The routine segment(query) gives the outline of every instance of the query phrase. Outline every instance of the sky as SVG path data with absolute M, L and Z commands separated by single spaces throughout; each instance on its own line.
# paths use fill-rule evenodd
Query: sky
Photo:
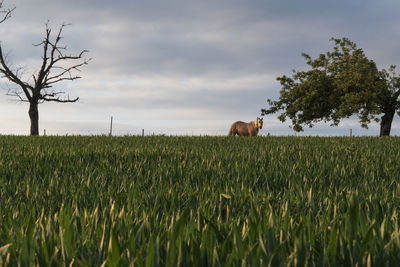
M 147 134 L 186 135 L 226 135 L 233 121 L 253 121 L 267 106 L 267 98 L 275 100 L 279 97 L 280 85 L 276 78 L 285 74 L 290 76 L 292 69 L 303 70 L 308 69 L 300 53 L 304 52 L 314 57 L 331 49 L 333 45 L 329 38 L 348 37 L 365 51 L 366 55 L 377 63 L 379 68 L 387 68 L 391 65 L 400 63 L 398 48 L 400 40 L 400 0 L 338 0 L 334 1 L 312 0 L 201 0 L 112 0 L 68 0 L 4 0 L 5 7 L 16 7 L 10 19 L 0 25 L 0 39 L 2 48 L 14 66 L 23 68 L 27 80 L 40 66 L 42 49 L 32 45 L 41 41 L 44 37 L 46 21 L 55 33 L 63 22 L 71 24 L 64 29 L 62 41 L 71 53 L 78 53 L 83 49 L 89 50 L 87 57 L 93 59 L 78 74 L 82 79 L 60 84 L 55 88 L 66 92 L 71 98 L 79 97 L 79 102 L 71 104 L 44 103 L 39 106 L 40 131 L 52 135 L 79 134 L 84 135 L 109 133 L 111 115 L 113 118 L 113 135 L 124 135 Z M 356 117 L 344 120 L 336 127 L 330 127 L 328 123 L 319 123 L 301 133 L 295 133 L 290 127 L 290 122 L 281 123 L 275 114 L 264 117 L 264 125 L 260 135 L 348 135 L 351 128 L 354 135 L 379 135 L 379 124 L 371 123 L 369 130 L 361 129 Z M 29 135 L 30 124 L 27 104 L 6 95 L 10 85 L 0 78 L 0 134 Z M 400 135 L 400 120 L 396 115 L 392 128 L 392 135 Z

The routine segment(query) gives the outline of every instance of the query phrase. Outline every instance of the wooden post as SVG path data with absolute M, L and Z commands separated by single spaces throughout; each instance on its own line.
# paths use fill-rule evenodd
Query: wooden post
M 44 136 L 46 136 L 46 129 L 44 129 Z
M 350 127 L 350 137 L 352 137 L 352 129 Z
M 113 116 L 111 116 L 110 129 L 109 137 L 110 136 L 112 136 L 112 128 L 113 120 Z
M 144 136 L 144 129 L 142 129 L 142 136 Z

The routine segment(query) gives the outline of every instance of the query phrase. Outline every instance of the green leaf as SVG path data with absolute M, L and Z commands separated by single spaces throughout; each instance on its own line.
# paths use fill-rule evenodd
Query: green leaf
M 8 248 L 12 246 L 12 244 L 10 243 L 5 245 L 1 247 L 0 248 L 0 256 L 5 256 L 7 254 L 8 250 Z
M 109 266 L 118 266 L 118 264 L 120 260 L 121 255 L 120 248 L 118 242 L 117 237 L 114 231 L 111 228 L 111 231 L 109 243 L 109 251 L 108 255 L 107 264 Z
M 335 260 L 337 251 L 337 247 L 338 231 L 338 223 L 335 223 L 332 229 L 331 230 L 328 247 L 327 251 L 329 260 L 330 259 L 330 264 L 335 264 Z
M 227 194 L 223 193 L 221 193 L 220 196 L 227 199 L 231 199 L 231 196 Z

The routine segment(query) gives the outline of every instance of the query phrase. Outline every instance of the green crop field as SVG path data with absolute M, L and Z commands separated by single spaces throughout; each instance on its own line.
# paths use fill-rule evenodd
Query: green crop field
M 274 266 L 369 265 L 394 265 L 400 261 L 400 138 L 344 137 L 259 137 L 255 138 L 223 137 L 170 137 L 160 136 L 138 137 L 30 137 L 0 136 L 0 265 L 45 266 L 185 266 Z

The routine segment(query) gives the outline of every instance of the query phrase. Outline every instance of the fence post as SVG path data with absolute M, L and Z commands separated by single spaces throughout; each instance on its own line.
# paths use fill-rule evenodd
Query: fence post
M 144 136 L 144 129 L 142 129 L 142 136 Z
M 350 137 L 352 137 L 352 129 L 350 127 Z
M 109 137 L 110 136 L 112 136 L 112 128 L 113 120 L 113 116 L 111 116 L 110 129 Z

